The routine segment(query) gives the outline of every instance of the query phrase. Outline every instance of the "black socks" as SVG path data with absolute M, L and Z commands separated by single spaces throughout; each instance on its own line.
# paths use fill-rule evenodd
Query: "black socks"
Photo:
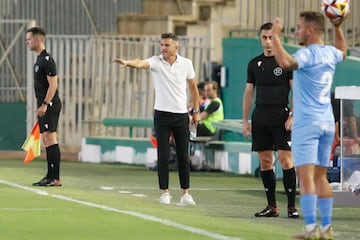
M 295 207 L 296 188 L 296 174 L 294 166 L 293 168 L 287 170 L 283 170 L 283 183 L 284 187 L 288 200 L 288 208 L 293 207 Z
M 52 179 L 59 179 L 60 177 L 60 152 L 59 145 L 57 144 L 56 144 L 46 147 L 46 153 L 48 169 L 47 178 Z
M 261 171 L 261 175 L 268 203 L 268 205 L 269 205 L 276 208 L 276 199 L 275 195 L 276 181 L 275 175 L 273 170 L 271 169 L 272 170 Z

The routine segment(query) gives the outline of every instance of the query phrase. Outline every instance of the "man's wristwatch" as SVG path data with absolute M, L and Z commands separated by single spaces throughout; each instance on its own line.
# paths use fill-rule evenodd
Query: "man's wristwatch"
M 42 103 L 43 104 L 49 106 L 51 104 L 49 103 L 44 100 Z
M 200 109 L 193 109 L 193 111 L 191 112 L 196 113 L 200 113 Z
M 289 113 L 289 116 L 293 116 L 293 112 L 291 110 Z

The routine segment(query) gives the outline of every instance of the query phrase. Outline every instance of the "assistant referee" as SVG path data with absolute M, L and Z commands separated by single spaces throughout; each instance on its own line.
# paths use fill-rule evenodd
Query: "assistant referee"
M 37 57 L 34 67 L 34 83 L 35 95 L 37 102 L 37 108 L 36 113 L 37 115 L 43 142 L 46 148 L 47 170 L 47 174 L 39 182 L 33 183 L 33 186 L 62 186 L 60 178 L 60 151 L 56 134 L 61 107 L 61 103 L 58 91 L 58 80 L 56 66 L 55 62 L 46 50 L 45 43 L 46 33 L 41 27 L 34 27 L 27 30 L 26 35 L 26 44 L 28 48 L 36 53 Z

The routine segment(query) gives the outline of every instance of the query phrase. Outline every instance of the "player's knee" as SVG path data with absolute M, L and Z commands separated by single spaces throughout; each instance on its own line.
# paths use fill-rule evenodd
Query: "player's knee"
M 291 158 L 285 158 L 281 160 L 280 161 L 282 168 L 283 169 L 285 170 L 290 169 L 294 167 L 293 162 Z
M 264 158 L 260 160 L 261 170 L 268 170 L 272 169 L 273 161 L 272 159 Z
M 43 142 L 45 146 L 46 147 L 56 144 L 57 144 L 56 134 L 54 133 L 49 132 L 45 132 L 42 134 Z

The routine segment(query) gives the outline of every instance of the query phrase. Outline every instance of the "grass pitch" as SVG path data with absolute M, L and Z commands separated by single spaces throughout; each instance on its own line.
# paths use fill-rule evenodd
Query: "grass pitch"
M 177 172 L 170 172 L 170 189 L 173 197 L 171 206 L 158 205 L 158 199 L 161 193 L 158 189 L 156 172 L 151 171 L 142 166 L 133 166 L 118 164 L 92 164 L 67 161 L 62 161 L 61 168 L 63 187 L 32 187 L 31 183 L 39 180 L 44 174 L 46 162 L 41 158 L 25 165 L 21 159 L 0 159 L 0 240 L 35 240 L 50 239 L 54 240 L 131 239 L 164 239 L 181 240 L 215 239 L 268 240 L 291 239 L 291 236 L 303 231 L 303 219 L 287 219 L 286 196 L 282 192 L 282 182 L 278 182 L 278 190 L 277 199 L 280 210 L 280 218 L 255 218 L 253 213 L 265 207 L 266 203 L 261 180 L 253 177 L 243 177 L 233 174 L 217 172 L 191 172 L 191 192 L 197 205 L 189 207 L 180 207 L 176 205 L 181 195 Z M 338 239 L 359 239 L 360 233 L 359 224 L 360 208 L 340 207 L 335 206 L 333 214 L 333 223 Z

